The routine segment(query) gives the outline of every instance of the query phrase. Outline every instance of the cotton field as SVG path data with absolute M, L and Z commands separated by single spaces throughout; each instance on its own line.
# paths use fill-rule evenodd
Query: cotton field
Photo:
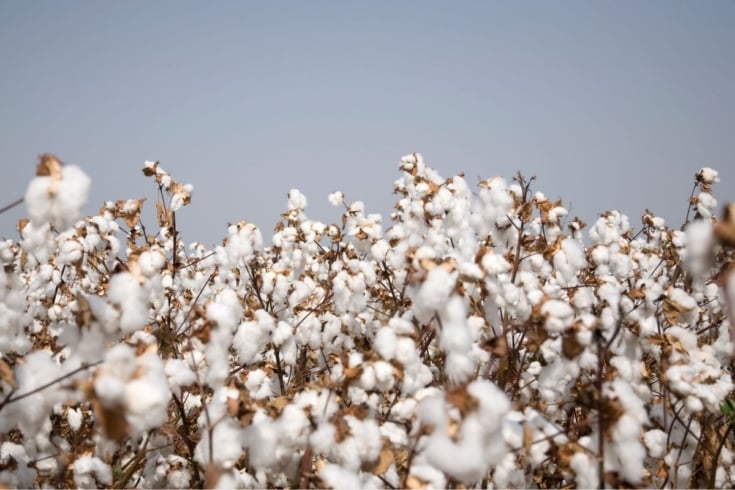
M 92 183 L 81 168 L 44 154 L 25 195 L 26 215 L 18 224 L 18 239 L 0 242 L 0 487 L 267 488 L 384 488 L 735 487 L 735 403 L 731 325 L 735 318 L 735 205 L 719 217 L 714 188 L 718 172 L 706 167 L 695 173 L 688 215 L 672 226 L 648 212 L 639 222 L 612 210 L 588 225 L 570 215 L 563 202 L 550 200 L 523 174 L 470 183 L 461 175 L 442 178 L 416 152 L 400 159 L 394 212 L 389 218 L 367 212 L 368 205 L 336 191 L 327 198 L 343 212 L 340 223 L 324 223 L 307 216 L 307 197 L 293 188 L 271 239 L 245 220 L 229 226 L 220 246 L 182 242 L 175 218 L 193 204 L 194 186 L 178 182 L 156 162 L 145 162 L 142 171 L 160 197 L 153 203 L 135 199 L 104 203 L 96 216 L 79 217 Z M 143 206 L 155 207 L 155 223 L 141 221 Z

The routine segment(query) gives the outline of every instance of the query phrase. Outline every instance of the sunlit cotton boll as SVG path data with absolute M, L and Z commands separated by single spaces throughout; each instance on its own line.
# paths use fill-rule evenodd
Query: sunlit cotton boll
M 165 368 L 159 356 L 153 352 L 149 352 L 138 358 L 139 367 L 145 374 L 127 383 L 125 395 L 125 405 L 127 419 L 134 431 L 141 433 L 160 426 L 166 421 L 168 404 L 171 397 L 171 393 L 165 373 Z
M 96 457 L 86 456 L 82 456 L 75 461 L 73 465 L 74 477 L 74 484 L 80 488 L 98 488 L 99 484 L 110 485 L 112 482 L 112 471 L 109 465 L 105 463 L 100 459 Z
M 430 271 L 426 280 L 421 287 L 414 301 L 413 308 L 414 314 L 417 320 L 424 324 L 429 322 L 437 310 L 441 308 L 447 300 L 454 286 L 454 279 L 452 275 L 442 267 L 436 267 Z
M 111 302 L 120 305 L 120 327 L 123 332 L 131 333 L 144 327 L 148 318 L 148 304 L 146 292 L 141 286 L 136 278 L 130 273 L 124 272 L 111 276 L 108 292 L 108 296 Z
M 25 200 L 29 216 L 32 222 L 39 224 L 48 222 L 58 230 L 65 230 L 72 226 L 80 216 L 81 210 L 87 200 L 91 181 L 89 177 L 78 166 L 70 165 L 61 168 L 61 179 L 57 182 L 50 176 L 38 176 L 30 182 L 25 195 Z

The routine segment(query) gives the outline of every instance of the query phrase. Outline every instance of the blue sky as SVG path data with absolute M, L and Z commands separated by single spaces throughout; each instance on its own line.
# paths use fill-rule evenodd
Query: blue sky
M 158 160 L 178 180 L 196 186 L 192 204 L 176 216 L 185 240 L 214 244 L 226 235 L 226 222 L 253 221 L 269 237 L 291 187 L 301 189 L 309 198 L 308 216 L 324 221 L 336 220 L 337 212 L 327 202 L 327 193 L 340 189 L 387 219 L 400 156 L 418 150 L 445 178 L 463 171 L 470 182 L 497 175 L 509 178 L 518 170 L 538 177 L 536 188 L 571 205 L 571 212 L 589 222 L 606 209 L 621 209 L 635 225 L 646 207 L 677 227 L 682 223 L 694 173 L 704 165 L 719 170 L 723 182 L 715 189 L 720 202 L 733 198 L 735 178 L 735 3 L 730 1 L 550 2 L 157 2 L 0 1 L 0 206 L 22 196 L 41 152 L 54 152 L 66 162 L 81 165 L 94 181 L 87 213 L 94 213 L 105 199 L 155 198 L 154 186 L 140 173 L 144 160 Z M 21 207 L 0 216 L 0 236 L 15 237 L 14 224 L 25 212 Z

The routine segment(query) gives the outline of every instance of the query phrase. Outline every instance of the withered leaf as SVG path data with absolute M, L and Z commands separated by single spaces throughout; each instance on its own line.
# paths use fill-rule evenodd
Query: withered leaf
M 6 382 L 13 388 L 17 388 L 17 386 L 13 371 L 9 364 L 4 360 L 0 358 L 0 379 Z
M 479 408 L 479 403 L 477 399 L 467 392 L 467 387 L 463 385 L 449 390 L 445 393 L 445 398 L 449 403 L 458 408 L 463 417 Z
M 570 331 L 565 333 L 562 339 L 562 353 L 566 359 L 572 359 L 578 356 L 584 351 L 585 347 L 581 344 L 579 342 L 577 338 L 576 332 Z
M 382 449 L 378 458 L 376 461 L 369 463 L 362 464 L 362 470 L 370 472 L 377 475 L 382 475 L 389 469 L 394 460 L 394 453 L 392 445 L 388 439 L 384 437 Z
M 39 156 L 39 161 L 36 168 L 36 176 L 50 176 L 55 181 L 61 180 L 63 163 L 53 154 L 45 153 Z
M 75 312 L 75 319 L 77 326 L 89 326 L 93 318 L 89 302 L 84 294 L 80 293 L 76 295 L 77 305 L 77 309 Z

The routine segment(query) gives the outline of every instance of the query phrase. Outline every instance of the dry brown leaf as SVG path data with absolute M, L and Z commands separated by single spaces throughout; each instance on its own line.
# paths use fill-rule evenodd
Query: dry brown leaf
M 501 357 L 506 356 L 508 352 L 508 346 L 506 336 L 502 334 L 487 340 L 482 343 L 481 347 L 485 350 L 492 353 L 496 356 Z
M 533 443 L 533 431 L 531 427 L 527 423 L 523 423 L 523 448 L 527 453 L 531 447 Z
M 735 203 L 730 203 L 724 208 L 722 221 L 719 222 L 714 225 L 714 234 L 718 241 L 724 246 L 735 247 Z
M 157 221 L 160 228 L 169 227 L 172 222 L 172 216 L 170 211 L 166 210 L 165 206 L 159 200 L 156 203 Z
M 17 223 L 16 229 L 19 233 L 23 233 L 22 232 L 29 222 L 30 221 L 26 218 L 22 218 L 18 220 L 18 225 Z
M 351 433 L 350 428 L 348 424 L 342 416 L 337 414 L 332 420 L 332 424 L 336 427 L 334 438 L 336 443 L 340 443 L 346 439 Z
M 458 408 L 463 417 L 470 413 L 475 411 L 479 407 L 479 403 L 477 399 L 467 392 L 467 387 L 464 385 L 448 390 L 445 395 L 445 398 L 449 403 Z
M 56 193 L 58 185 L 62 178 L 62 169 L 63 163 L 58 158 L 51 154 L 42 154 L 39 158 L 39 162 L 36 169 L 36 176 L 47 176 L 52 179 L 47 191 L 50 196 L 54 196 Z
M 410 474 L 406 480 L 406 488 L 411 489 L 422 489 L 427 488 L 428 484 L 414 475 Z
M 9 364 L 4 360 L 0 358 L 0 380 L 7 382 L 13 389 L 17 388 L 17 386 L 13 371 Z
M 367 471 L 377 475 L 382 475 L 388 470 L 393 462 L 395 457 L 392 445 L 387 438 L 383 438 L 383 445 L 379 456 L 375 462 L 364 464 L 363 463 L 362 470 Z
M 45 153 L 39 156 L 39 161 L 36 168 L 36 176 L 50 176 L 55 181 L 61 180 L 63 163 L 53 154 Z
M 84 294 L 80 293 L 76 295 L 77 305 L 77 309 L 75 312 L 75 319 L 77 326 L 88 326 L 91 324 L 93 317 L 90 306 L 89 302 Z
M 566 359 L 572 359 L 578 356 L 584 351 L 585 347 L 578 341 L 576 332 L 574 330 L 565 333 L 562 339 L 562 353 Z
M 679 323 L 681 316 L 681 314 L 691 310 L 686 308 L 682 305 L 674 301 L 668 297 L 664 297 L 663 302 L 663 306 L 664 316 L 667 322 L 671 325 L 675 325 Z
M 214 464 L 211 464 L 206 467 L 205 471 L 205 475 L 204 488 L 208 489 L 217 488 L 217 484 L 222 474 L 222 470 Z

